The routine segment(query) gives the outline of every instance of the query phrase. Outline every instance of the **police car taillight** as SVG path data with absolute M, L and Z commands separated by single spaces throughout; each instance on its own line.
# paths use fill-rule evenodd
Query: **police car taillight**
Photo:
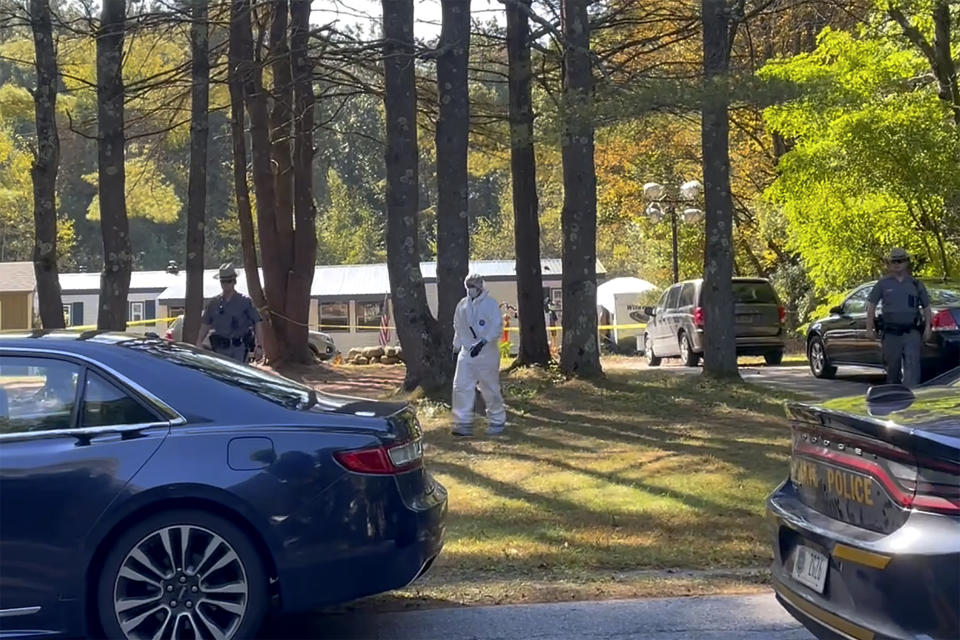
M 960 515 L 960 465 L 944 462 L 938 460 L 928 461 L 921 458 L 919 462 L 916 489 L 911 506 L 919 510 L 930 511 L 951 515 Z
M 958 325 L 950 309 L 944 309 L 933 315 L 931 325 L 931 329 L 934 331 L 953 331 L 958 330 Z

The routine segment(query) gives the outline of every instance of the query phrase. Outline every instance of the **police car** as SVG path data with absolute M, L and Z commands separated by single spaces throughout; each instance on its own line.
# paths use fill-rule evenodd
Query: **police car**
M 789 476 L 769 498 L 767 508 L 773 536 L 773 583 L 779 602 L 819 638 L 869 640 L 919 638 L 960 639 L 960 367 L 914 390 L 901 385 L 872 386 L 866 395 L 813 404 L 791 404 L 792 456 Z

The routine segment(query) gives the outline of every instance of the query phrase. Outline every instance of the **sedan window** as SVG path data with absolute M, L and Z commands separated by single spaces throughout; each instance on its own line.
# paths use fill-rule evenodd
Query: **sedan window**
M 928 285 L 928 291 L 932 305 L 937 306 L 953 306 L 960 305 L 960 289 L 950 288 L 939 286 Z
M 242 389 L 270 401 L 292 409 L 308 409 L 317 403 L 316 394 L 309 388 L 285 378 L 185 344 L 158 340 L 137 340 L 124 341 L 123 346 L 139 350 L 177 365 L 189 368 L 222 382 Z
M 159 419 L 119 388 L 92 371 L 88 370 L 83 403 L 82 426 L 87 427 L 146 424 L 155 422 Z
M 844 302 L 843 307 L 844 313 L 849 314 L 863 313 L 866 309 L 869 294 L 872 287 L 865 287 L 856 291 Z
M 0 361 L 0 433 L 16 433 L 65 429 L 73 427 L 73 413 L 76 401 L 80 367 L 72 363 L 48 358 L 14 357 L 1 356 Z

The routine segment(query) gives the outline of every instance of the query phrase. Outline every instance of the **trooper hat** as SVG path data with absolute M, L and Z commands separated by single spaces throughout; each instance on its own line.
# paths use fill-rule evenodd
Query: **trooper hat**
M 223 281 L 235 281 L 237 278 L 237 273 L 232 263 L 224 263 L 219 268 L 218 274 L 216 274 L 213 278 Z
M 887 262 L 891 262 L 895 260 L 909 260 L 910 258 L 908 253 L 904 249 L 897 247 L 890 250 L 886 258 Z

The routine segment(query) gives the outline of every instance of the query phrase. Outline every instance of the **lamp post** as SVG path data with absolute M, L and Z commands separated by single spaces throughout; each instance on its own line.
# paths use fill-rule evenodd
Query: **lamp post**
M 701 183 L 695 179 L 683 183 L 679 188 L 679 196 L 674 198 L 668 197 L 668 188 L 658 183 L 652 182 L 644 184 L 644 198 L 651 203 L 646 208 L 646 215 L 656 224 L 664 218 L 664 207 L 671 220 L 672 240 L 672 265 L 673 283 L 677 283 L 679 279 L 678 234 L 678 226 L 677 205 L 690 204 L 696 202 L 703 188 Z M 686 207 L 682 213 L 684 221 L 688 223 L 693 223 L 699 220 L 703 214 L 702 210 L 692 207 Z

